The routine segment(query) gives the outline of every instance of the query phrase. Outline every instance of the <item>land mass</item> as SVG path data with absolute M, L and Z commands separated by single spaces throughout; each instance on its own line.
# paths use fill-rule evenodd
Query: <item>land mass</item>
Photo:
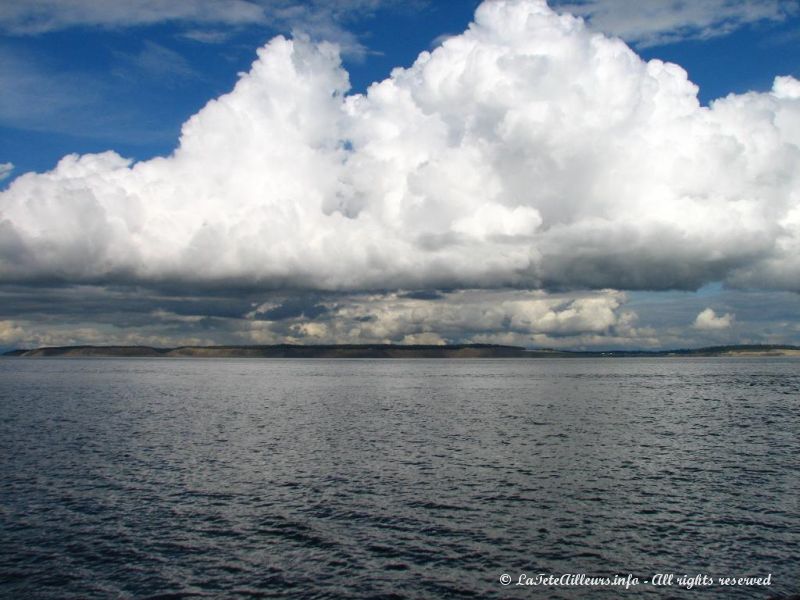
M 674 356 L 697 357 L 800 356 L 800 346 L 776 345 L 743 345 L 719 346 L 691 349 L 652 351 L 570 351 L 546 349 L 527 349 L 522 347 L 484 344 L 446 345 L 300 345 L 281 344 L 277 345 L 237 346 L 184 346 L 172 348 L 160 348 L 144 346 L 71 346 L 13 350 L 5 353 L 6 357 L 40 358 L 45 357 L 64 357 L 68 358 L 89 357 L 194 358 L 444 358 L 586 358 L 609 357 L 665 357 Z

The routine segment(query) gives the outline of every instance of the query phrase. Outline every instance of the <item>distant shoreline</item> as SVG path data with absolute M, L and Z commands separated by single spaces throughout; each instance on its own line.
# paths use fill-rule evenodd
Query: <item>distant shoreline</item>
M 448 345 L 298 345 L 282 344 L 280 345 L 242 346 L 185 346 L 170 348 L 160 348 L 145 346 L 71 346 L 13 350 L 5 353 L 3 357 L 34 358 L 58 357 L 63 358 L 98 357 L 141 358 L 379 358 L 383 359 L 402 358 L 439 358 L 443 359 L 462 358 L 590 358 L 661 357 L 800 357 L 800 346 L 776 345 L 739 345 L 656 351 L 570 351 L 546 349 L 527 349 L 522 347 L 484 344 Z

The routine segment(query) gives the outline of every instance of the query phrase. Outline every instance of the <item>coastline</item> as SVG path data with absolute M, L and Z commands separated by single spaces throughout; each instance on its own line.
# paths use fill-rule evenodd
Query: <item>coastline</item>
M 283 344 L 264 346 L 184 346 L 172 348 L 161 348 L 145 346 L 70 346 L 12 350 L 1 355 L 7 358 L 237 358 L 316 358 L 331 359 L 362 358 L 385 359 L 419 358 L 436 359 L 497 358 L 535 359 L 550 358 L 606 358 L 715 357 L 745 358 L 756 357 L 800 357 L 800 347 L 794 346 L 741 345 L 653 351 L 637 350 L 577 351 L 542 349 L 527 349 L 523 347 L 484 344 L 446 345 L 441 346 L 425 345 L 296 345 Z

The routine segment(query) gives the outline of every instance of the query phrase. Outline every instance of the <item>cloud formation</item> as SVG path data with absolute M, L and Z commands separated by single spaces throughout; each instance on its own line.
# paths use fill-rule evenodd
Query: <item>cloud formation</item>
M 612 291 L 559 294 L 513 290 L 467 290 L 444 292 L 437 295 L 399 292 L 317 295 L 272 295 L 268 300 L 244 306 L 229 298 L 208 298 L 203 302 L 163 297 L 118 297 L 105 289 L 57 290 L 52 301 L 31 300 L 26 293 L 0 295 L 8 308 L 0 311 L 0 345 L 58 345 L 88 343 L 145 344 L 170 345 L 196 343 L 294 343 L 313 344 L 336 343 L 416 343 L 433 344 L 475 342 L 554 346 L 601 343 L 625 345 L 652 343 L 653 331 L 637 326 L 637 314 L 625 308 L 626 294 Z
M 636 315 L 624 309 L 625 293 L 609 291 L 572 295 L 549 295 L 541 292 L 464 290 L 445 294 L 434 300 L 417 298 L 414 294 L 388 293 L 323 299 L 299 311 L 286 312 L 284 304 L 267 303 L 256 307 L 247 317 L 251 323 L 248 335 L 256 343 L 271 343 L 282 340 L 300 343 L 455 343 L 467 341 L 529 345 L 534 341 L 563 337 L 576 338 L 589 335 L 637 337 L 641 334 L 635 329 Z
M 621 41 L 588 31 L 580 19 L 552 12 L 542 0 L 495 0 L 481 4 L 471 27 L 359 95 L 347 95 L 348 81 L 335 45 L 278 37 L 261 49 L 249 73 L 243 75 L 232 92 L 213 101 L 185 123 L 174 155 L 134 164 L 114 153 L 64 157 L 52 172 L 19 176 L 0 197 L 0 280 L 8 282 L 46 281 L 149 284 L 180 282 L 206 288 L 234 284 L 267 289 L 363 290 L 408 288 L 691 289 L 720 279 L 737 286 L 800 289 L 800 81 L 778 77 L 771 92 L 727 96 L 704 108 L 697 101 L 697 90 L 680 67 L 655 60 L 645 63 Z
M 660 0 L 564 0 L 556 2 L 559 9 L 587 18 L 598 30 L 618 36 L 641 47 L 653 46 L 688 39 L 707 39 L 728 34 L 747 25 L 762 22 L 780 22 L 800 12 L 800 4 L 795 0 L 752 0 L 742 1 L 720 0 L 698 0 L 687 2 L 676 2 Z
M 698 314 L 693 325 L 697 329 L 711 331 L 729 329 L 733 322 L 735 316 L 729 313 L 718 316 L 712 308 L 707 308 Z
M 541 348 L 592 349 L 671 349 L 726 344 L 800 344 L 800 322 L 797 317 L 797 294 L 790 292 L 719 290 L 697 294 L 681 292 L 625 293 L 610 291 L 555 293 L 515 290 L 425 290 L 372 293 L 326 293 L 256 292 L 237 289 L 205 293 L 112 286 L 5 286 L 0 286 L 0 349 L 49 345 L 104 344 L 185 345 L 299 343 L 498 343 Z M 730 328 L 704 329 L 694 326 L 697 315 L 713 304 L 716 318 L 735 315 Z
M 9 177 L 15 166 L 9 162 L 7 163 L 0 163 L 0 181 Z

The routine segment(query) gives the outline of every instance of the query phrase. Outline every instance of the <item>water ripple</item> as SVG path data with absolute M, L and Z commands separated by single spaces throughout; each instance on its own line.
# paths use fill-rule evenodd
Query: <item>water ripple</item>
M 800 429 L 800 377 L 797 360 L 721 359 L 470 361 L 42 360 L 0 360 L 0 596 L 11 598 L 365 598 L 682 598 L 696 593 L 673 588 L 641 588 L 631 592 L 597 589 L 511 589 L 498 584 L 500 573 L 634 574 L 644 578 L 656 572 L 737 576 L 773 573 L 773 588 L 708 588 L 702 594 L 710 598 L 768 598 L 797 593 L 800 549 L 800 467 L 797 461 L 797 433 Z

